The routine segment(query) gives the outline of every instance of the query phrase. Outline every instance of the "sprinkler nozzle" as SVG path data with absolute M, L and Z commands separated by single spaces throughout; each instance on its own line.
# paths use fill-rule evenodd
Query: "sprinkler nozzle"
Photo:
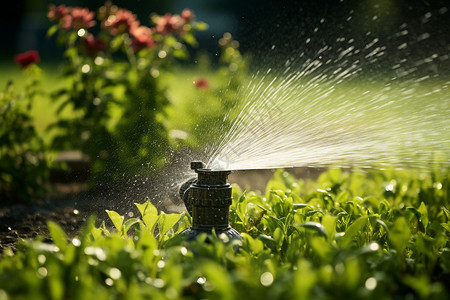
M 201 161 L 192 161 L 190 164 L 191 169 L 194 170 L 201 169 L 205 168 L 205 166 L 203 162 Z
M 238 232 L 228 224 L 229 214 L 229 207 L 232 202 L 232 186 L 227 182 L 227 178 L 231 171 L 215 171 L 204 168 L 204 164 L 200 161 L 193 161 L 190 166 L 197 174 L 197 178 L 193 178 L 184 183 L 180 189 L 180 195 L 184 202 L 188 211 L 192 218 L 192 226 L 183 232 L 190 241 L 201 233 L 206 233 L 210 234 L 214 228 L 217 235 L 224 233 L 231 239 L 242 239 Z

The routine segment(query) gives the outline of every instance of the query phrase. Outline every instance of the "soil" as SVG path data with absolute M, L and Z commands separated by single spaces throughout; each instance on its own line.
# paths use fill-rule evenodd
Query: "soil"
M 118 185 L 114 188 L 108 187 L 99 187 L 95 189 L 87 190 L 87 184 L 78 180 L 74 182 L 68 181 L 53 184 L 53 192 L 49 199 L 30 204 L 21 203 L 7 206 L 0 206 L 0 256 L 4 248 L 8 247 L 15 250 L 19 240 L 40 236 L 46 241 L 50 241 L 47 226 L 47 221 L 53 221 L 59 224 L 70 238 L 76 237 L 90 215 L 95 215 L 99 224 L 104 220 L 107 226 L 111 224 L 105 210 L 107 209 L 114 210 L 128 217 L 137 216 L 138 212 L 133 202 L 143 200 L 149 195 L 145 193 L 153 194 L 152 201 L 163 195 L 165 199 L 154 201 L 157 208 L 166 212 L 179 212 L 185 209 L 181 201 L 177 196 L 177 192 L 173 188 L 159 189 L 161 185 L 158 180 L 132 180 L 141 182 L 140 186 L 135 184 L 130 186 Z M 238 184 L 243 188 L 258 191 L 264 191 L 267 182 L 273 174 L 273 170 L 253 170 L 249 171 L 237 171 L 232 173 L 229 178 L 229 182 Z M 317 177 L 324 169 L 300 168 L 288 170 L 297 177 L 310 178 Z

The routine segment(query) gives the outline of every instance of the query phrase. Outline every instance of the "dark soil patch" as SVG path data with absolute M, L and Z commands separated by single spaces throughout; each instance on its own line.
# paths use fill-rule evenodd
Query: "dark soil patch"
M 129 186 L 119 184 L 114 187 L 101 187 L 88 191 L 85 184 L 79 182 L 65 183 L 60 183 L 54 186 L 56 193 L 44 202 L 29 204 L 16 204 L 5 206 L 0 206 L 0 256 L 3 249 L 7 247 L 15 250 L 18 240 L 33 238 L 40 236 L 49 241 L 49 234 L 47 226 L 47 221 L 53 221 L 60 225 L 69 238 L 76 237 L 90 215 L 97 216 L 97 225 L 104 221 L 108 227 L 112 225 L 109 220 L 105 211 L 107 209 L 114 210 L 127 217 L 134 217 L 139 214 L 133 202 L 143 202 L 147 196 L 151 197 L 158 209 L 168 212 L 179 212 L 185 209 L 183 203 L 177 196 L 178 192 L 173 189 L 159 189 L 160 184 L 158 180 L 145 182 L 141 180 L 142 184 Z M 263 192 L 268 181 L 273 174 L 273 170 L 234 171 L 228 181 L 232 183 L 236 183 L 244 189 L 258 190 Z M 325 169 L 308 168 L 296 168 L 288 170 L 299 178 L 315 178 Z

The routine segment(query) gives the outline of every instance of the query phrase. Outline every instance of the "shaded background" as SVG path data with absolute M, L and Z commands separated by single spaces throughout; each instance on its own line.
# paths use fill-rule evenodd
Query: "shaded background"
M 363 47 L 376 36 L 395 53 L 398 46 L 407 41 L 409 47 L 400 55 L 413 59 L 422 57 L 432 52 L 440 56 L 450 54 L 450 19 L 447 0 L 426 1 L 422 0 L 349 0 L 282 1 L 233 0 L 223 1 L 193 0 L 137 1 L 115 0 L 114 4 L 128 9 L 137 14 L 142 23 L 149 25 L 148 16 L 152 11 L 161 14 L 167 12 L 180 13 L 182 9 L 188 7 L 194 10 L 199 19 L 210 25 L 209 31 L 198 33 L 198 38 L 202 48 L 215 53 L 217 41 L 225 32 L 231 32 L 241 44 L 241 49 L 246 53 L 251 52 L 256 58 L 263 57 L 276 44 L 279 53 L 286 56 L 294 55 L 303 49 L 317 51 L 319 45 L 311 44 L 305 47 L 305 40 L 314 35 L 315 28 L 319 28 L 320 44 L 333 44 L 339 36 L 355 37 L 355 47 Z M 10 60 L 14 54 L 32 49 L 38 50 L 43 58 L 49 60 L 62 51 L 56 47 L 54 42 L 46 38 L 45 34 L 50 24 L 45 13 L 51 3 L 87 7 L 94 11 L 103 4 L 102 0 L 53 1 L 41 0 L 19 0 L 3 2 L 0 19 L 0 60 Z M 448 61 L 437 65 L 435 72 L 449 74 Z M 386 64 L 391 64 L 395 57 L 376 64 L 383 70 Z M 405 36 L 399 36 L 399 32 L 406 28 L 409 33 Z

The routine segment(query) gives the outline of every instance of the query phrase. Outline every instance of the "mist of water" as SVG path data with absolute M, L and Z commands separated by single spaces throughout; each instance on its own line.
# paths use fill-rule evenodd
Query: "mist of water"
M 208 167 L 215 169 L 254 169 L 327 165 L 372 167 L 389 165 L 399 167 L 427 167 L 440 156 L 443 164 L 448 164 L 450 156 L 450 75 L 441 73 L 442 65 L 448 66 L 448 44 L 440 49 L 428 47 L 427 40 L 430 36 L 430 32 L 419 32 L 409 33 L 407 24 L 401 24 L 392 35 L 392 40 L 384 43 L 369 31 L 362 40 L 340 35 L 333 43 L 324 44 L 319 25 L 311 35 L 303 40 L 304 44 L 293 54 L 281 55 L 276 50 L 281 47 L 274 44 L 269 55 L 277 58 L 268 59 L 241 89 L 242 100 L 239 113 L 230 131 L 220 139 L 209 154 Z M 412 53 L 408 50 L 414 42 L 415 49 L 424 44 L 422 53 Z M 447 8 L 441 8 L 441 15 L 447 15 Z M 425 13 L 424 20 L 431 17 L 432 13 Z M 380 70 L 388 66 L 389 70 Z

